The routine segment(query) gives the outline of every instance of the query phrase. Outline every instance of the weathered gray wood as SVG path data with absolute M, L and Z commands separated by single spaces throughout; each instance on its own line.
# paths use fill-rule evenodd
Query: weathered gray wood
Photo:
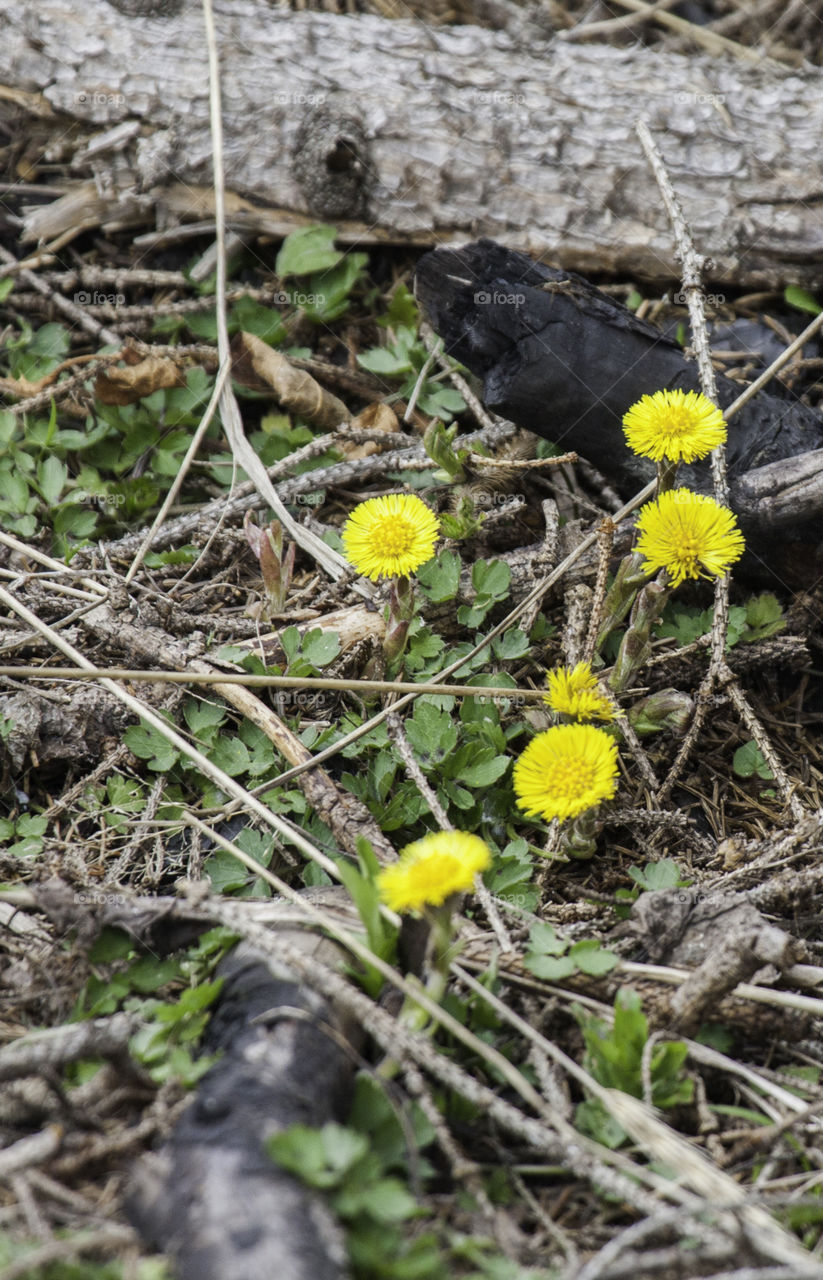
M 632 129 L 639 116 L 647 119 L 660 146 L 700 248 L 714 260 L 706 275 L 713 284 L 775 285 L 790 280 L 814 287 L 823 282 L 823 219 L 820 212 L 823 92 L 819 70 L 785 71 L 696 54 L 687 57 L 648 50 L 541 41 L 521 49 L 510 33 L 472 27 L 428 27 L 422 22 L 274 11 L 265 0 L 220 0 L 216 17 L 223 74 L 227 182 L 234 192 L 280 211 L 343 223 L 346 236 L 436 243 L 485 233 L 578 270 L 612 270 L 659 278 L 678 274 L 668 222 Z M 55 155 L 67 160 L 77 150 L 77 180 L 94 174 L 107 200 L 89 216 L 98 222 L 148 217 L 179 184 L 208 186 L 211 176 L 206 53 L 200 5 L 193 0 L 170 6 L 167 16 L 127 16 L 107 1 L 1 0 L 0 83 L 31 92 L 39 90 L 54 110 Z M 29 240 L 66 230 L 60 208 L 29 214 L 24 232 Z M 141 129 L 134 137 L 117 131 L 110 151 L 88 152 L 92 134 L 135 120 Z M 70 144 L 65 135 L 66 115 L 86 125 Z M 267 222 L 247 212 L 240 222 L 258 228 Z

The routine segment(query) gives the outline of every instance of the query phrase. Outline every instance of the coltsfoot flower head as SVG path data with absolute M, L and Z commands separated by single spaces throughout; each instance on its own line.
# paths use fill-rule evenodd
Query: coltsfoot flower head
M 417 911 L 426 906 L 440 906 L 450 895 L 471 889 L 476 874 L 483 871 L 490 865 L 491 855 L 486 843 L 478 836 L 458 831 L 442 831 L 425 837 L 407 846 L 401 851 L 398 861 L 382 870 L 377 881 L 381 899 L 392 909 L 399 912 Z
M 608 699 L 598 691 L 595 677 L 588 662 L 579 662 L 574 667 L 562 666 L 550 671 L 547 676 L 548 692 L 545 696 L 545 701 L 555 713 L 568 715 L 583 720 L 595 719 L 609 721 L 614 720 L 614 711 Z
M 637 454 L 657 461 L 690 462 L 702 458 L 727 439 L 726 424 L 720 409 L 701 393 L 676 390 L 660 390 L 652 395 L 645 395 L 629 409 L 623 418 L 623 427 L 628 445 Z
M 663 567 L 669 572 L 673 586 L 678 586 L 687 578 L 720 577 L 739 559 L 746 546 L 733 512 L 717 503 L 713 498 L 695 493 L 683 487 L 665 492 L 657 499 L 641 508 L 636 524 L 640 535 L 635 548 L 645 559 L 644 570 L 651 575 Z
M 356 507 L 346 522 L 342 535 L 345 556 L 358 572 L 374 581 L 381 577 L 406 577 L 432 558 L 439 529 L 437 517 L 419 497 L 409 494 L 394 494 L 365 500 Z
M 519 805 L 528 816 L 540 816 L 547 820 L 572 818 L 610 798 L 616 793 L 618 768 L 616 743 L 605 731 L 590 725 L 558 725 L 538 734 L 527 746 L 514 766 L 513 783 Z

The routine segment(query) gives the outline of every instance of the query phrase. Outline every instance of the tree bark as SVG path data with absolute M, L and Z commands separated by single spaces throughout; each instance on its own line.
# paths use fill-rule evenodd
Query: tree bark
M 647 119 L 658 142 L 701 250 L 712 259 L 706 282 L 770 288 L 791 280 L 813 288 L 823 282 L 823 221 L 820 216 L 823 92 L 818 74 L 747 65 L 728 59 L 547 40 L 525 20 L 521 34 L 470 26 L 447 28 L 369 16 L 277 12 L 262 0 L 222 0 L 216 17 L 222 74 L 227 184 L 235 195 L 231 217 L 236 227 L 279 234 L 304 221 L 332 220 L 347 240 L 433 244 L 489 235 L 573 269 L 671 279 L 679 274 L 667 219 L 632 128 L 637 118 Z M 200 6 L 191 0 L 160 5 L 87 0 L 79 7 L 66 0 L 1 0 L 0 81 L 15 91 L 3 112 L 53 110 L 57 118 L 37 122 L 43 150 L 72 167 L 64 199 L 24 216 L 24 240 L 50 239 L 77 225 L 134 224 L 159 211 L 174 218 L 186 207 L 207 210 L 211 174 L 207 58 Z

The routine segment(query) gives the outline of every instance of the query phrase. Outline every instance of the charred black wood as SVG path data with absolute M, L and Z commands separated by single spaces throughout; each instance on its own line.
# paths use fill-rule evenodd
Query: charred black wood
M 223 960 L 217 972 L 226 980 L 203 1046 L 204 1052 L 224 1054 L 202 1079 L 192 1105 L 184 1112 L 164 1148 L 140 1163 L 125 1202 L 130 1220 L 149 1246 L 169 1255 L 178 1280 L 341 1280 L 348 1274 L 345 1245 L 340 1229 L 321 1197 L 271 1161 L 263 1145 L 266 1138 L 297 1122 L 315 1127 L 346 1115 L 353 1076 L 353 1055 L 346 1052 L 344 1038 L 333 1010 L 321 997 L 297 983 L 288 971 L 276 972 L 244 943 Z
M 627 449 L 621 425 L 624 412 L 643 395 L 665 388 L 700 389 L 697 367 L 676 342 L 574 273 L 555 269 L 486 238 L 457 249 L 442 248 L 425 255 L 417 265 L 415 294 L 449 353 L 483 381 L 483 397 L 488 408 L 589 460 L 628 498 L 654 476 L 654 466 Z M 732 506 L 738 511 L 748 547 L 744 570 L 753 576 L 811 588 L 823 572 L 823 501 L 808 503 L 795 521 L 775 518 L 772 502 L 786 512 L 787 502 L 780 498 L 780 463 L 792 459 L 786 470 L 786 488 L 797 480 L 797 457 L 823 448 L 823 423 L 817 413 L 797 399 L 760 392 L 730 421 L 727 457 Z M 708 462 L 681 468 L 681 481 L 704 493 L 711 488 Z M 718 376 L 718 402 L 725 408 L 740 394 L 740 385 Z M 764 485 L 757 485 L 756 472 L 769 466 Z M 779 546 L 772 531 L 778 522 L 782 526 Z

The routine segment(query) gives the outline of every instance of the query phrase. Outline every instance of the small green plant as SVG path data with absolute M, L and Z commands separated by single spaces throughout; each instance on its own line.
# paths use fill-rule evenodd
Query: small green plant
M 271 1158 L 313 1187 L 327 1194 L 333 1211 L 347 1229 L 349 1250 L 358 1280 L 407 1280 L 413 1276 L 446 1275 L 445 1271 L 413 1270 L 422 1263 L 427 1267 L 437 1261 L 438 1250 L 435 1237 L 428 1235 L 414 1239 L 400 1227 L 419 1214 L 418 1204 L 399 1175 L 408 1171 L 406 1137 L 379 1087 L 369 1078 L 361 1075 L 357 1082 L 356 1095 L 348 1126 L 329 1122 L 319 1130 L 296 1124 L 265 1142 Z M 418 1153 L 430 1144 L 433 1133 L 416 1107 L 409 1117 Z M 430 1167 L 423 1157 L 421 1171 L 430 1172 Z
M 377 880 L 380 868 L 370 843 L 362 838 L 357 843 L 357 867 L 342 858 L 338 862 L 338 872 L 356 907 L 366 933 L 366 941 L 371 951 L 387 962 L 394 963 L 398 930 L 385 921 L 380 910 L 380 898 Z M 375 998 L 379 995 L 383 982 L 382 974 L 375 967 L 368 965 L 360 977 L 361 985 Z
M 727 636 L 727 648 L 731 648 L 740 643 L 752 643 L 774 636 L 785 628 L 786 620 L 779 602 L 773 594 L 767 592 L 750 599 L 745 606 L 730 606 Z M 675 599 L 671 599 L 662 611 L 662 620 L 657 630 L 658 637 L 674 637 L 680 646 L 686 646 L 711 632 L 713 612 L 711 608 L 701 610 L 682 605 Z
M 183 991 L 178 1000 L 171 1002 L 152 1000 L 141 1002 L 139 1012 L 146 1020 L 146 1025 L 136 1032 L 130 1042 L 130 1049 L 133 1056 L 145 1066 L 155 1083 L 162 1084 L 173 1079 L 188 1087 L 193 1086 L 211 1066 L 216 1059 L 212 1056 L 195 1056 L 192 1051 L 200 1039 L 210 1017 L 209 1009 L 220 992 L 222 980 L 205 982 Z
M 529 946 L 524 962 L 525 966 L 538 977 L 550 981 L 557 981 L 576 972 L 599 976 L 612 970 L 620 962 L 617 954 L 607 949 L 596 939 L 586 939 L 573 943 L 568 939 L 558 936 L 550 923 L 540 922 L 531 927 Z
M 215 1059 L 196 1055 L 195 1048 L 208 1021 L 210 1007 L 222 987 L 222 980 L 210 981 L 207 976 L 224 953 L 237 939 L 227 929 L 220 927 L 207 931 L 192 948 L 179 957 L 162 958 L 152 955 L 137 955 L 130 937 L 118 929 L 104 929 L 88 954 L 93 971 L 74 1009 L 73 1020 L 104 1016 L 121 1009 L 138 1014 L 144 1023 L 130 1041 L 131 1052 L 158 1084 L 174 1079 L 190 1088 L 208 1069 Z M 173 989 L 182 982 L 190 983 L 174 998 Z M 163 992 L 166 998 L 155 998 Z
M 266 1141 L 271 1159 L 323 1194 L 346 1231 L 353 1280 L 454 1280 L 457 1276 L 470 1280 L 549 1280 L 548 1272 L 525 1270 L 501 1256 L 493 1241 L 456 1232 L 444 1220 L 440 1198 L 427 1203 L 425 1191 L 438 1175 L 426 1155 L 435 1133 L 416 1104 L 407 1110 L 402 1123 L 375 1078 L 362 1074 L 357 1080 L 353 1105 L 346 1126 L 331 1122 L 316 1130 L 297 1124 Z M 407 1187 L 411 1176 L 415 1181 L 415 1195 Z
M 582 1029 L 586 1048 L 583 1065 L 602 1086 L 621 1090 L 639 1099 L 643 1096 L 642 1062 L 648 1034 L 648 1021 L 643 1013 L 639 996 L 630 990 L 622 988 L 615 999 L 613 1026 L 578 1007 L 573 1010 Z M 683 1042 L 666 1041 L 657 1043 L 652 1050 L 649 1063 L 653 1105 L 664 1109 L 691 1102 L 694 1083 L 681 1073 L 689 1047 Z M 598 1099 L 589 1099 L 577 1106 L 574 1120 L 579 1128 L 610 1148 L 619 1147 L 628 1136 Z
M 401 285 L 395 289 L 387 312 L 378 322 L 386 328 L 388 341 L 385 345 L 373 348 L 357 356 L 358 363 L 368 371 L 385 378 L 399 380 L 401 384 L 396 394 L 397 399 L 407 399 L 415 388 L 421 371 L 429 358 L 429 353 L 418 336 L 419 314 L 413 296 Z M 465 410 L 466 406 L 462 396 L 452 387 L 442 385 L 436 377 L 428 377 L 424 382 L 416 403 L 422 412 L 449 423 L 454 415 Z
M 654 862 L 648 862 L 643 869 L 633 865 L 629 869 L 629 874 L 637 887 L 632 889 L 620 888 L 616 890 L 616 898 L 632 904 L 639 896 L 641 892 L 650 892 L 685 887 L 692 882 L 688 879 L 683 879 L 676 863 L 670 857 Z M 630 911 L 629 906 L 617 906 L 617 913 L 620 918 L 628 918 Z
M 774 778 L 774 774 L 767 764 L 759 747 L 754 741 L 748 741 L 735 751 L 733 759 L 733 768 L 737 776 L 745 779 L 755 776 L 764 780 L 770 780 Z
M 276 273 L 283 278 L 293 277 L 299 280 L 299 286 L 291 289 L 282 300 L 285 305 L 299 308 L 309 319 L 319 323 L 329 323 L 344 314 L 348 307 L 351 291 L 363 280 L 368 259 L 367 254 L 337 250 L 334 245 L 337 229 L 324 225 L 316 225 L 296 230 L 286 237 L 276 259 Z
M 784 291 L 784 299 L 786 303 L 796 309 L 816 316 L 823 310 L 820 303 L 807 291 L 796 285 L 787 285 Z
M 458 593 L 461 568 L 460 556 L 456 552 L 449 550 L 443 550 L 417 570 L 417 583 L 424 596 L 432 603 L 442 603 L 455 598 Z
M 511 576 L 510 568 L 504 561 L 496 560 L 491 561 L 477 560 L 472 567 L 472 585 L 476 593 L 472 605 L 461 606 L 458 610 L 458 621 L 466 627 L 475 628 L 481 624 L 494 606 L 508 598 Z
M 15 819 L 0 819 L 0 843 L 9 857 L 30 858 L 42 852 L 44 844 L 43 838 L 49 824 L 45 817 L 32 814 L 24 814 Z
M 87 1230 L 73 1232 L 61 1231 L 55 1232 L 55 1240 L 62 1243 L 68 1256 L 60 1260 L 34 1265 L 23 1271 L 27 1255 L 34 1257 L 42 1252 L 43 1240 L 21 1241 L 6 1232 L 0 1232 L 0 1268 L 25 1280 L 174 1280 L 164 1259 L 158 1257 L 146 1258 L 130 1258 L 124 1262 L 113 1260 L 101 1262 L 85 1255 L 88 1245 L 92 1243 Z

